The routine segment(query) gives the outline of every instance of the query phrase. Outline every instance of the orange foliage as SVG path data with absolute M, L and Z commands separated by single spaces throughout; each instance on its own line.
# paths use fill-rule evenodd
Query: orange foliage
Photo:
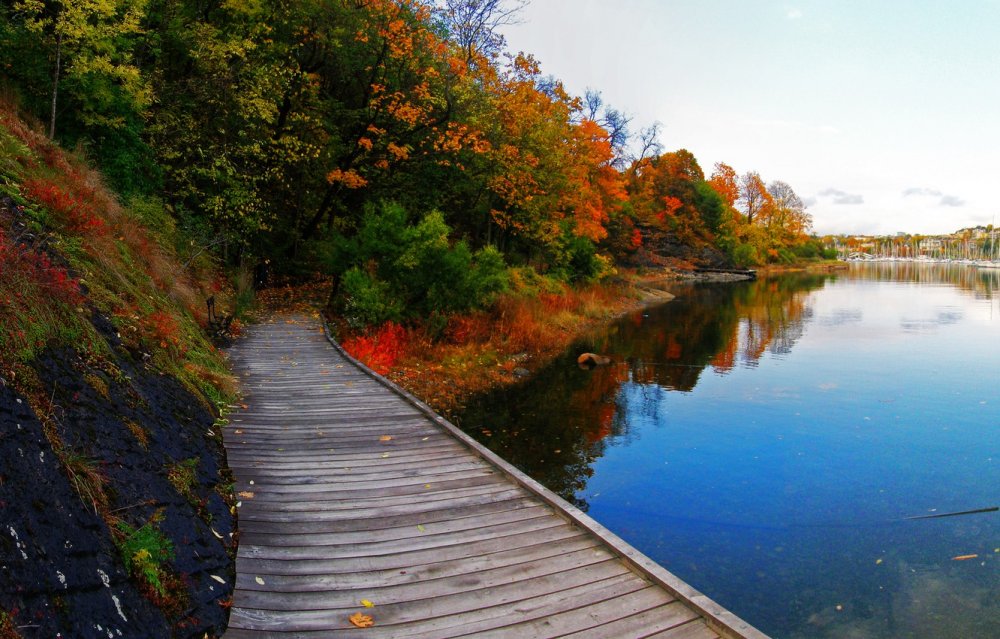
M 708 183 L 723 199 L 729 207 L 735 207 L 736 202 L 739 198 L 739 192 L 738 177 L 736 172 L 731 166 L 720 162 L 715 164 L 715 169 Z

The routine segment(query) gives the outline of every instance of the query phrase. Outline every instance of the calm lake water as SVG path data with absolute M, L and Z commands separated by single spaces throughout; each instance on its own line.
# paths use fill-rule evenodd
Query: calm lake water
M 753 282 L 677 286 L 674 302 L 635 313 L 574 346 L 565 356 L 518 387 L 482 397 L 458 418 L 468 432 L 700 590 L 774 637 L 845 637 L 1000 638 L 1000 514 L 994 512 L 936 519 L 906 520 L 901 518 L 1000 506 L 1000 272 L 940 265 L 866 264 L 827 275 L 796 274 Z M 583 350 L 609 354 L 617 364 L 589 371 L 577 369 L 574 357 Z

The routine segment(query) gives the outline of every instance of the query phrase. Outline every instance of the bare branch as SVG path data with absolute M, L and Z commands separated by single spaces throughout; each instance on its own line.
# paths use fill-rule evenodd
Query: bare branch
M 503 26 L 519 23 L 517 14 L 528 4 L 528 0 L 437 0 L 438 13 L 447 27 L 453 40 L 465 51 L 467 61 L 472 61 L 477 53 L 491 58 L 499 55 L 504 50 L 505 40 L 497 30 Z

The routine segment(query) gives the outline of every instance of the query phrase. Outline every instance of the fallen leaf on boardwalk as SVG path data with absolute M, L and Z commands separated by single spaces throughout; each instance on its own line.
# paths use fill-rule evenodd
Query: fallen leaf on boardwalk
M 243 434 L 244 431 L 240 429 L 237 429 L 233 432 L 236 434 Z
M 426 437 L 422 438 L 422 441 L 426 441 L 430 438 L 429 437 Z
M 392 436 L 388 435 L 382 435 L 384 436 L 380 436 L 379 441 L 385 442 L 386 441 L 390 441 L 392 440 Z
M 353 386 L 353 382 L 349 381 L 347 382 L 345 382 L 344 385 L 346 387 L 351 387 Z
M 383 458 L 388 458 L 389 456 L 389 454 L 388 453 L 384 453 L 380 456 Z
M 349 621 L 355 626 L 361 628 L 366 628 L 374 625 L 374 619 L 370 616 L 359 612 L 349 616 Z
M 264 579 L 258 576 L 259 577 L 255 577 L 255 582 L 260 585 L 265 585 L 265 583 Z
M 363 598 L 360 602 L 363 606 L 367 608 L 371 608 L 375 607 L 375 604 L 369 600 Z
M 248 491 L 242 491 L 238 493 L 238 496 L 242 498 L 251 499 L 255 496 L 254 492 Z
M 952 559 L 956 561 L 962 561 L 977 558 L 979 554 L 970 554 L 966 555 L 961 555 L 953 557 Z
M 240 406 L 242 409 L 246 409 L 250 407 L 246 404 L 240 404 Z
M 431 484 L 426 484 L 425 483 L 424 488 L 427 489 L 431 488 Z
M 211 578 L 216 581 L 222 584 L 226 583 L 225 579 L 219 576 L 215 575 L 210 575 Z
M 418 531 L 423 532 L 425 531 L 425 529 L 423 525 L 417 525 L 417 527 Z

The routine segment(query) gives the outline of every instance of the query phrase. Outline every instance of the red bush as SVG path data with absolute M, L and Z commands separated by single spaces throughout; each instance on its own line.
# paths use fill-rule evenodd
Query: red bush
M 352 336 L 342 341 L 342 347 L 352 356 L 360 361 L 379 374 L 386 375 L 405 352 L 408 335 L 405 328 L 392 322 L 388 322 L 369 335 Z

